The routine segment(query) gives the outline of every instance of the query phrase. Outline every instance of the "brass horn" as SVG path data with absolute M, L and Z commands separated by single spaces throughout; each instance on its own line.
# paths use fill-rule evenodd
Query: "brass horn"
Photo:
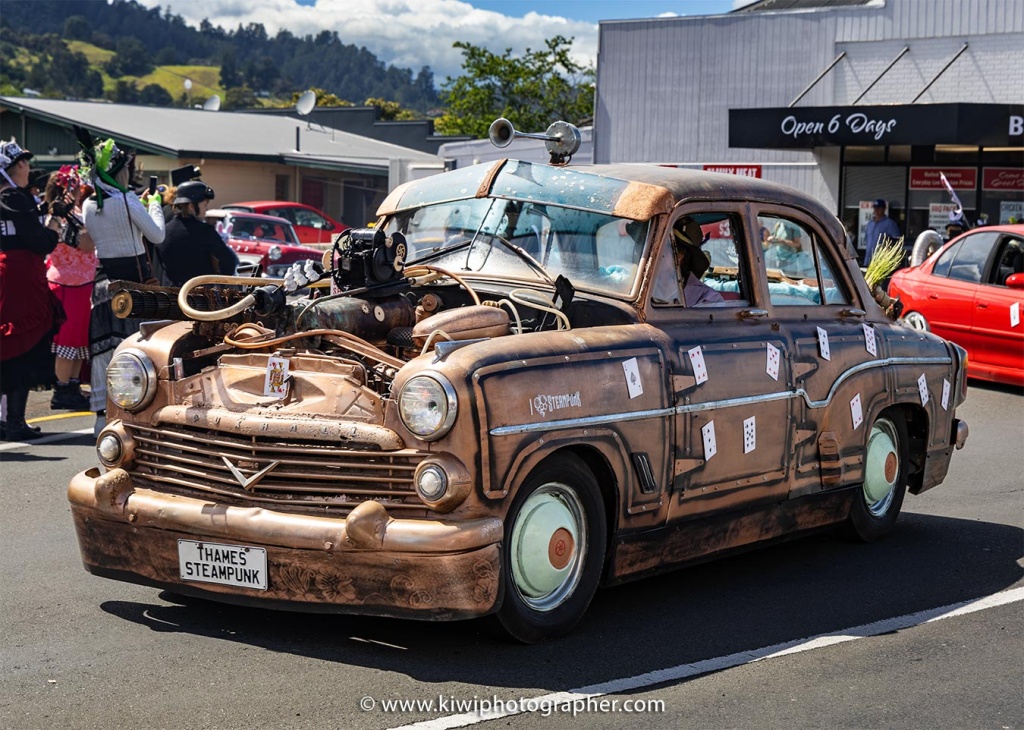
M 555 165 L 563 165 L 568 163 L 574 153 L 579 149 L 581 142 L 581 135 L 579 130 L 576 126 L 566 122 L 558 121 L 550 125 L 544 134 L 534 133 L 526 133 L 515 130 L 511 122 L 504 118 L 499 118 L 490 125 L 488 133 L 489 140 L 497 147 L 503 148 L 509 145 L 517 137 L 544 140 L 546 149 L 550 155 L 550 164 Z

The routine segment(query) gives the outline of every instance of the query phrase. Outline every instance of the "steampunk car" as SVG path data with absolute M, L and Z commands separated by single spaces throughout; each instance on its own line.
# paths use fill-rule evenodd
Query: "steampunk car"
M 812 530 L 838 525 L 859 540 L 876 540 L 893 530 L 906 491 L 917 495 L 939 484 L 968 431 L 954 413 L 966 395 L 965 350 L 931 334 L 896 325 L 872 299 L 838 220 L 816 201 L 789 188 L 754 179 L 657 166 L 619 165 L 572 168 L 507 159 L 457 170 L 398 187 L 381 204 L 376 228 L 345 232 L 325 262 L 322 297 L 294 301 L 281 282 L 200 277 L 178 290 L 126 285 L 113 302 L 119 314 L 150 320 L 116 352 L 108 373 L 108 424 L 96 441 L 101 466 L 74 476 L 68 492 L 85 567 L 92 573 L 229 603 L 443 620 L 494 614 L 513 637 L 531 642 L 569 631 L 582 616 L 598 588 Z M 768 239 L 784 237 L 790 250 L 771 252 Z

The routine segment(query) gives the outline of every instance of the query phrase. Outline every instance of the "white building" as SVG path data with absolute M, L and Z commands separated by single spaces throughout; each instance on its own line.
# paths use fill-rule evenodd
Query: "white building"
M 1020 0 L 763 0 L 729 15 L 604 22 L 600 24 L 594 138 L 594 162 L 650 162 L 688 167 L 721 167 L 787 184 L 812 194 L 834 210 L 851 229 L 856 229 L 862 203 L 884 197 L 903 232 L 911 239 L 927 227 L 939 227 L 951 201 L 938 172 L 948 177 L 972 219 L 983 213 L 993 222 L 1024 213 L 1024 3 Z

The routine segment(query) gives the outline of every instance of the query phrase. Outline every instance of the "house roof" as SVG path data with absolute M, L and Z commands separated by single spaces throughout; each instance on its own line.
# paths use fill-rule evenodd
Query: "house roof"
M 387 174 L 392 160 L 399 159 L 417 162 L 437 162 L 437 157 L 420 151 L 337 130 L 326 129 L 288 118 L 240 113 L 31 98 L 0 97 L 0 107 L 21 112 L 30 117 L 68 127 L 75 123 L 87 127 L 95 136 L 112 137 L 122 146 L 134 146 L 141 152 L 180 158 L 197 157 L 260 161 L 373 174 Z

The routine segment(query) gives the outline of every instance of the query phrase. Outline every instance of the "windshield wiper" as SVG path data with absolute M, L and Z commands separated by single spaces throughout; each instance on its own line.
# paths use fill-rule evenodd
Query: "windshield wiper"
M 491 238 L 498 241 L 514 253 L 544 278 L 546 282 L 554 286 L 555 280 L 551 278 L 541 263 L 537 261 L 534 257 L 523 248 L 505 239 L 497 234 L 491 234 Z
M 428 253 L 407 262 L 408 265 L 414 265 L 431 261 L 443 255 L 463 249 L 471 244 L 474 240 L 466 238 L 451 244 L 431 249 Z

